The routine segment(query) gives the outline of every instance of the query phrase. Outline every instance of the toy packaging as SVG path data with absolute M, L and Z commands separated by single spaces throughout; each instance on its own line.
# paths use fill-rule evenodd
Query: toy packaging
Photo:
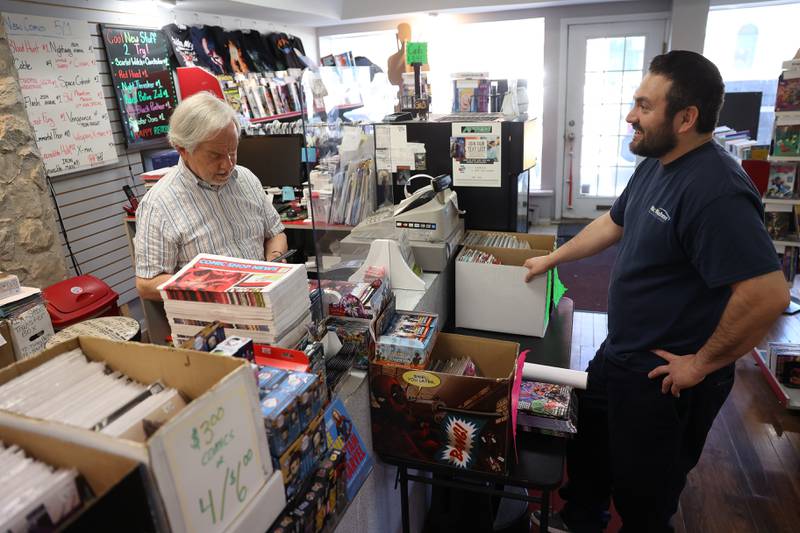
M 314 472 L 319 460 L 327 449 L 327 444 L 322 415 L 319 415 L 309 426 L 285 451 L 280 457 L 278 461 L 283 477 L 287 498 L 291 498 L 298 490 L 304 481 Z
M 377 279 L 369 283 L 365 282 L 353 282 L 330 280 L 322 280 L 321 285 L 323 305 L 331 316 L 343 316 L 356 318 L 373 319 L 378 315 L 385 305 L 388 296 L 387 285 L 382 279 Z
M 324 414 L 328 448 L 336 450 L 341 450 L 344 454 L 346 477 L 346 495 L 347 501 L 351 501 L 372 470 L 373 461 L 351 420 L 341 400 L 337 398 L 328 406 Z
M 298 437 L 301 428 L 298 410 L 298 400 L 296 395 L 290 390 L 277 387 L 268 392 L 261 404 L 271 452 L 273 456 L 281 456 L 292 442 Z
M 216 346 L 211 352 L 212 353 L 236 357 L 242 358 L 252 362 L 254 361 L 254 348 L 252 338 L 232 336 L 227 338 Z
M 422 369 L 427 368 L 436 333 L 438 319 L 437 314 L 401 312 L 394 315 L 389 324 L 377 339 L 375 361 L 401 365 L 411 368 Z

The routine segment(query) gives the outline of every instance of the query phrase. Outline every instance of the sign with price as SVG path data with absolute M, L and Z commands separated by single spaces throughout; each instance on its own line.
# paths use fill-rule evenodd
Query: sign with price
M 417 63 L 425 65 L 427 62 L 427 42 L 408 42 L 406 45 L 406 63 L 410 65 Z
M 223 532 L 250 502 L 266 482 L 269 474 L 265 466 L 263 454 L 266 449 L 262 422 L 254 417 L 253 405 L 258 393 L 246 384 L 247 370 L 243 368 L 236 375 L 202 397 L 200 409 L 189 406 L 187 414 L 176 417 L 164 438 L 165 453 L 181 509 L 186 532 Z
M 128 146 L 139 146 L 161 142 L 169 130 L 169 119 L 176 104 L 176 94 L 170 69 L 169 46 L 166 35 L 159 30 L 101 25 L 101 32 L 108 59 L 110 72 L 119 106 Z
M 117 155 L 89 29 L 87 21 L 3 13 L 3 22 L 14 58 L 14 65 L 18 73 L 20 86 L 28 117 L 33 127 L 38 147 L 48 174 L 53 176 L 117 162 Z

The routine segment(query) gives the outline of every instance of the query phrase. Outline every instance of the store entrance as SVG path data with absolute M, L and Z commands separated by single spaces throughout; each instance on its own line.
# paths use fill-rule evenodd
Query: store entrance
M 568 26 L 567 75 L 567 88 L 562 183 L 562 218 L 577 219 L 592 219 L 607 211 L 624 188 L 634 171 L 637 159 L 628 149 L 633 129 L 624 121 L 631 105 L 633 95 L 653 57 L 662 51 L 665 41 L 666 20 L 656 20 L 638 20 L 618 23 L 574 24 Z

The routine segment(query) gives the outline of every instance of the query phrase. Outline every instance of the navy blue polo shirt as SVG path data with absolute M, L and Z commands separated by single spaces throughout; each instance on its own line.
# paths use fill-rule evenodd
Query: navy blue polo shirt
M 613 205 L 610 214 L 613 221 L 624 228 L 615 265 L 611 274 L 608 303 L 608 334 L 605 350 L 606 357 L 648 371 L 664 361 L 647 352 L 652 349 L 663 349 L 679 355 L 697 352 L 714 332 L 731 294 L 731 284 L 780 269 L 778 257 L 763 224 L 763 208 L 758 192 L 740 165 L 715 142 L 709 141 L 665 166 L 658 159 L 648 158 L 639 165 L 626 188 Z

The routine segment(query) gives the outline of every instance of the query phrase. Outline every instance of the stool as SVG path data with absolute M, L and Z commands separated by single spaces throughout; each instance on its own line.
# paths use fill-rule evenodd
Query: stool
M 102 338 L 119 341 L 138 341 L 140 338 L 140 326 L 137 320 L 129 317 L 113 316 L 111 317 L 103 317 L 86 320 L 67 327 L 56 333 L 48 340 L 45 347 L 46 349 L 79 336 L 89 336 Z

